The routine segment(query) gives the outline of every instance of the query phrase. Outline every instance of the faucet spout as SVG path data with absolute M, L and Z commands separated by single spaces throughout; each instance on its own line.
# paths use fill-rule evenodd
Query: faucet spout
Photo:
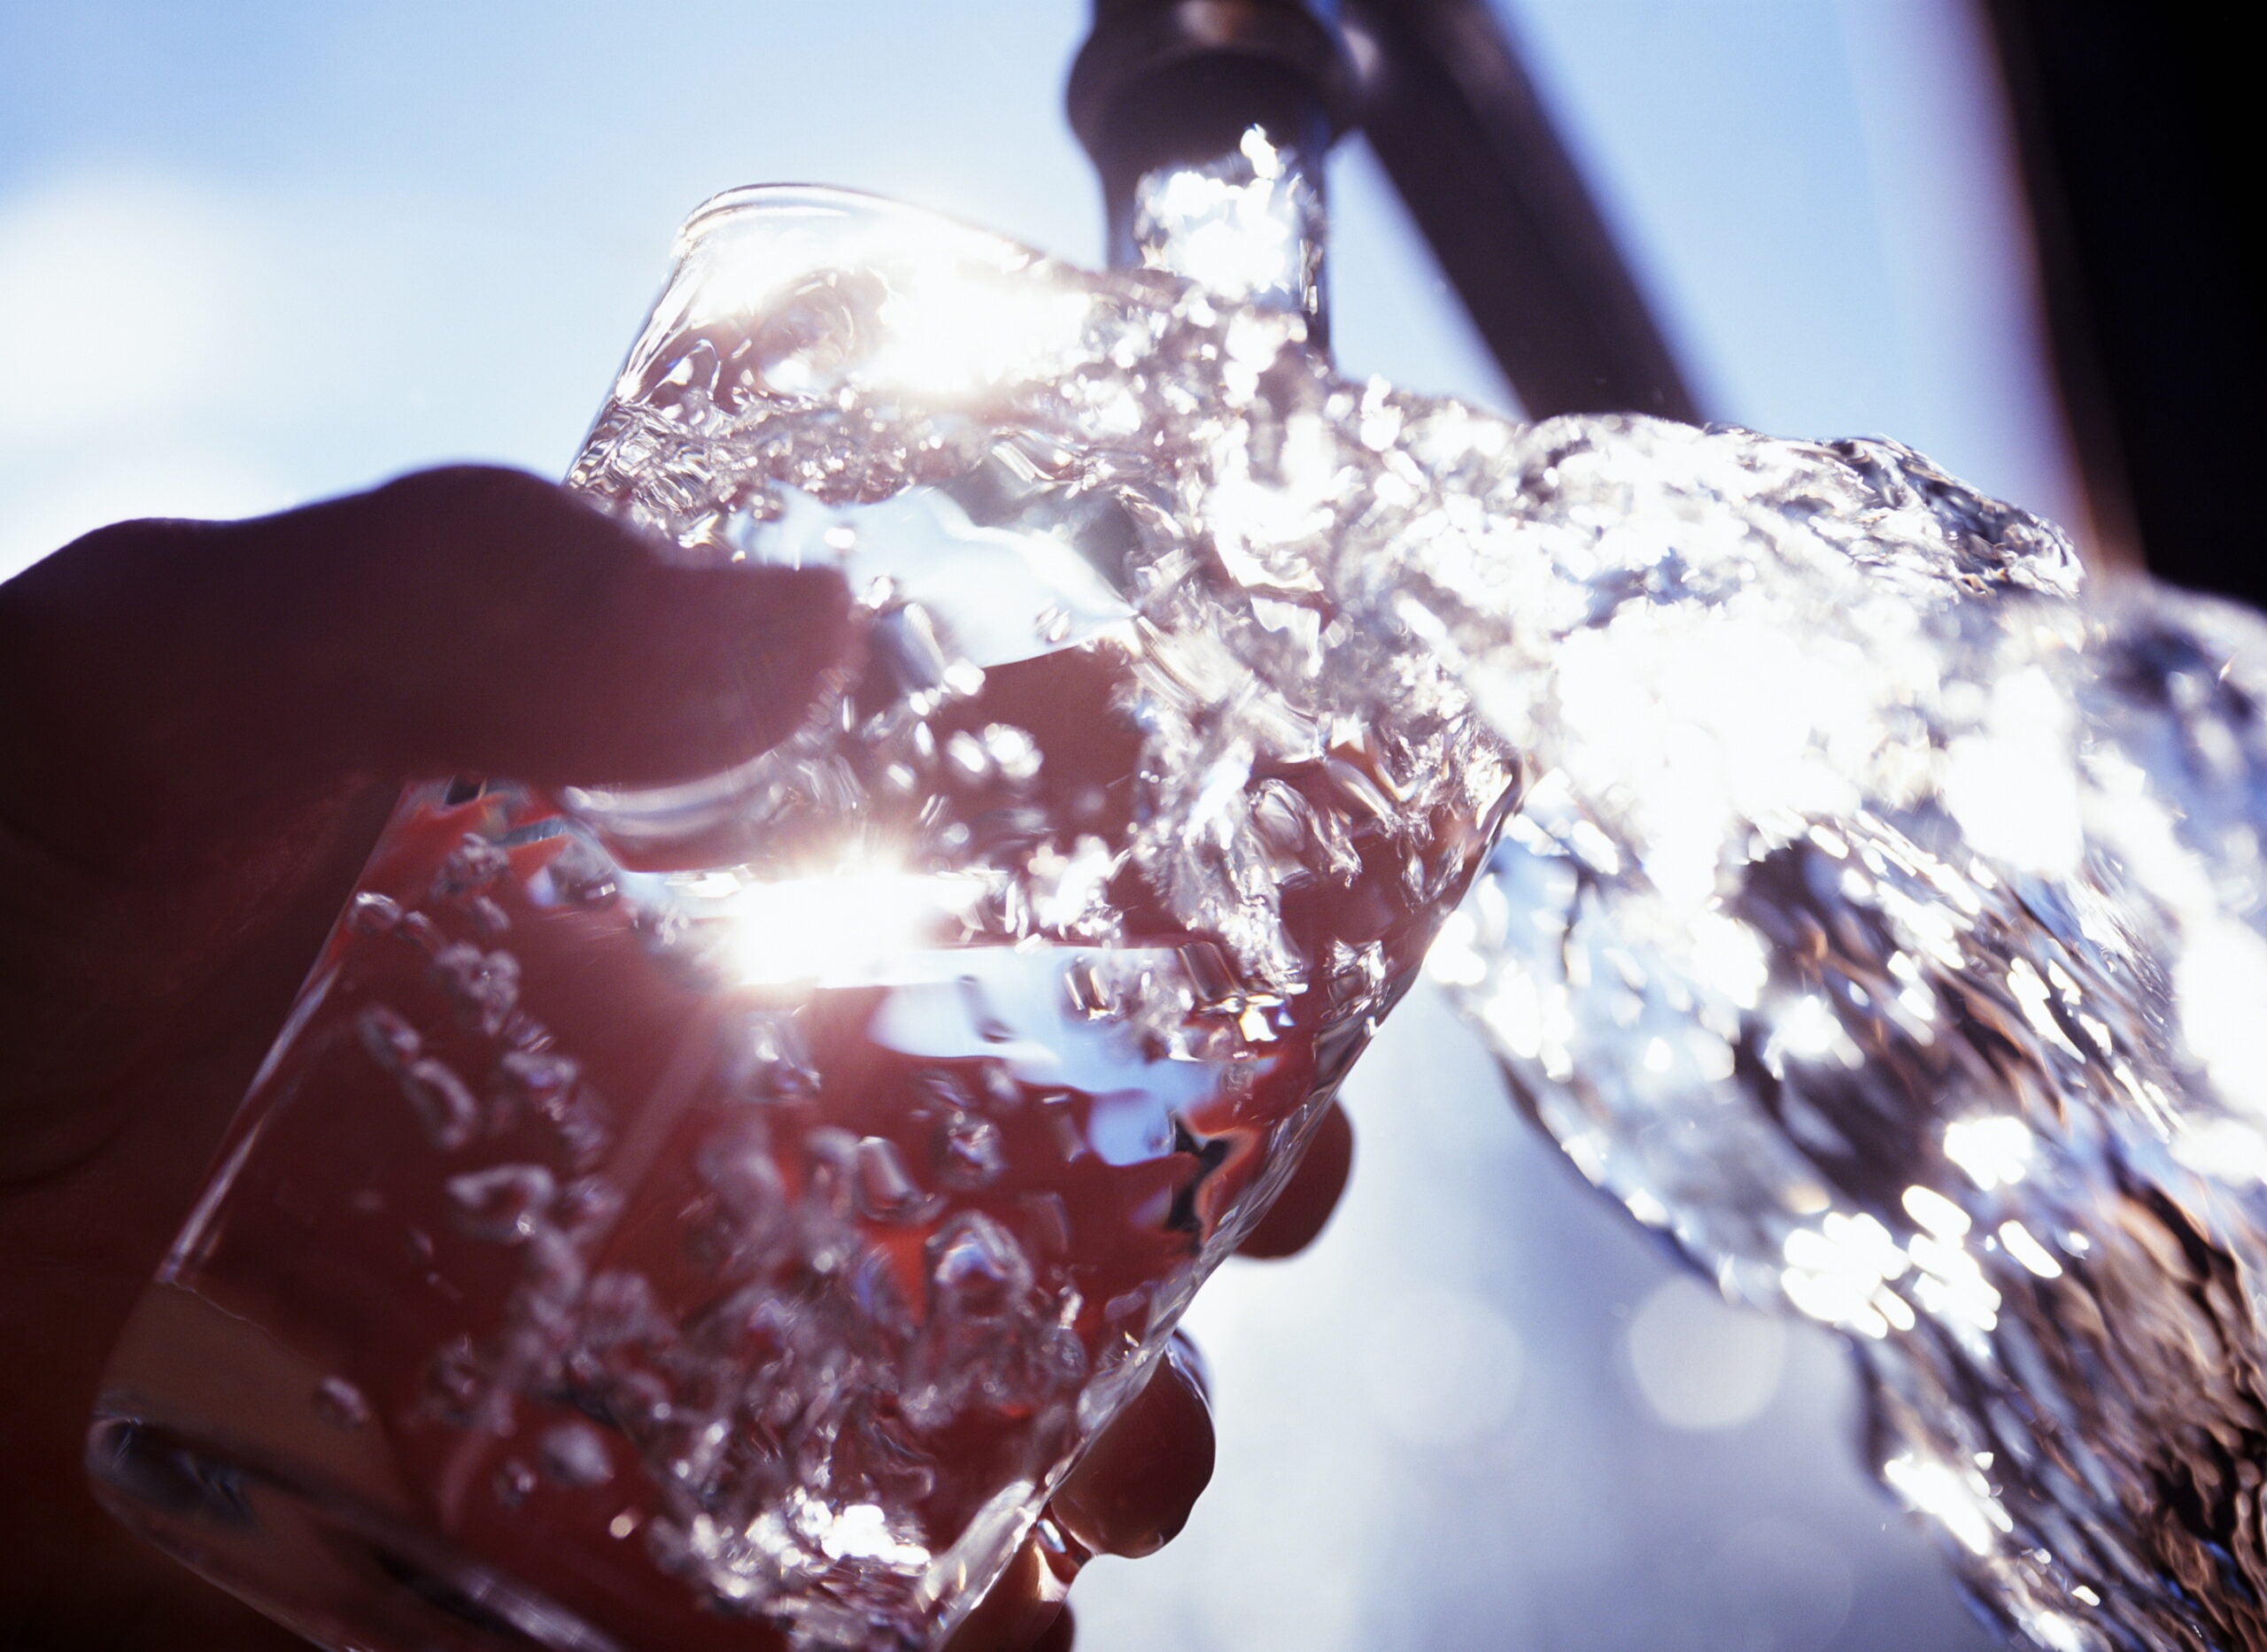
M 1164 269 L 1185 277 L 1229 300 L 1296 312 L 1306 319 L 1310 344 L 1325 343 L 1323 157 L 1350 121 L 1351 80 L 1335 29 L 1299 0 L 1096 0 L 1094 27 L 1072 69 L 1066 101 L 1072 124 L 1095 165 L 1103 186 L 1112 265 Z

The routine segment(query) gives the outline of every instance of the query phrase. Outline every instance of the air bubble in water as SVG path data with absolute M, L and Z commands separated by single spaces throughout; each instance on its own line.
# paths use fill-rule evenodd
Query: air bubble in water
M 464 1024 L 491 1037 L 501 1031 L 519 997 L 520 967 L 517 959 L 506 951 L 485 952 L 468 943 L 455 943 L 445 946 L 431 959 L 431 976 L 451 997 Z
M 938 1174 L 944 1185 L 958 1191 L 971 1191 L 989 1185 L 1000 1177 L 1007 1163 L 1000 1128 L 990 1120 L 974 1114 L 957 1113 L 946 1119 L 937 1129 L 935 1149 Z
M 551 1212 L 558 1191 L 553 1175 L 544 1166 L 530 1163 L 508 1163 L 450 1178 L 445 1188 L 456 1208 L 459 1225 L 473 1237 L 498 1243 L 520 1244 L 534 1236 Z
M 432 898 L 437 900 L 464 898 L 486 889 L 509 870 L 510 863 L 507 853 L 480 833 L 467 833 L 437 871 L 432 886 Z
M 760 1222 L 778 1208 L 785 1197 L 785 1186 L 765 1130 L 751 1122 L 739 1122 L 725 1128 L 704 1145 L 696 1157 L 696 1168 L 702 1180 L 734 1220 L 742 1224 Z
M 379 892 L 361 892 L 354 897 L 348 909 L 349 926 L 360 933 L 375 936 L 389 935 L 400 922 L 403 908 L 391 898 Z
M 612 1458 L 603 1436 L 591 1424 L 576 1420 L 556 1424 L 544 1433 L 538 1451 L 544 1475 L 554 1484 L 569 1488 L 584 1488 L 603 1485 L 613 1478 Z
M 1016 1240 L 1000 1223 L 979 1211 L 968 1210 L 949 1218 L 929 1242 L 932 1293 L 938 1311 L 949 1316 L 968 1319 L 997 1319 L 1017 1309 L 1033 1285 L 1033 1268 Z
M 334 1426 L 349 1430 L 358 1429 L 367 1424 L 372 1417 L 371 1406 L 359 1387 L 343 1377 L 333 1375 L 325 1378 L 319 1382 L 314 1392 L 313 1403 L 316 1415 Z
M 401 1089 L 434 1147 L 453 1152 L 468 1145 L 477 1132 L 480 1111 L 472 1092 L 455 1070 L 438 1059 L 425 1057 L 411 1062 L 398 1075 Z
M 538 1481 L 534 1471 L 522 1460 L 511 1457 L 500 1464 L 492 1478 L 491 1487 L 497 1502 L 507 1510 L 517 1510 L 537 1488 Z
M 892 1223 L 916 1220 L 926 1211 L 929 1200 L 913 1179 L 896 1145 L 885 1138 L 867 1137 L 856 1144 L 855 1170 L 857 1205 L 860 1214 L 871 1220 Z

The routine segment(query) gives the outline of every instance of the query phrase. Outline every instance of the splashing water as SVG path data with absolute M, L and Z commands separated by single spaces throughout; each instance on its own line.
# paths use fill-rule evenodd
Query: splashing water
M 225 1177 L 177 1248 L 147 1333 L 120 1354 L 117 1417 L 166 1420 L 158 1350 L 202 1301 L 298 1353 L 284 1369 L 340 1440 L 323 1471 L 385 1508 L 409 1502 L 544 1596 L 539 1610 L 484 1580 L 484 1611 L 687 1645 L 747 1644 L 753 1617 L 801 1646 L 924 1643 L 998 1575 L 1065 1466 L 1137 1383 L 1179 1309 L 1287 1174 L 1309 1124 L 1493 844 L 1482 880 L 1429 952 L 1534 1114 L 1587 1174 L 1740 1293 L 1850 1332 L 1875 1383 L 1875 1464 L 1948 1534 L 1982 1599 L 2046 1648 L 2264 1647 L 2257 1308 L 2267 1070 L 2248 1024 L 2267 990 L 2260 906 L 2260 621 L 2146 587 L 2087 602 L 2062 537 L 1884 443 L 1815 445 L 1628 418 L 1512 422 L 1335 376 L 1308 344 L 1304 264 L 1252 275 L 1289 310 L 1238 307 L 1159 270 L 1096 278 L 917 212 L 820 191 L 727 196 L 687 225 L 678 269 L 572 475 L 695 559 L 839 566 L 870 614 L 866 662 L 784 746 L 723 776 L 658 792 L 414 796 L 254 1097 Z M 365 1286 L 337 1308 L 332 1251 L 351 1210 Z M 397 1457 L 360 1466 L 382 1423 Z
M 1324 319 L 1320 253 L 1326 238 L 1325 212 L 1317 180 L 1320 171 L 1294 147 L 1278 147 L 1255 127 L 1246 132 L 1236 150 L 1203 164 L 1172 164 L 1142 175 L 1134 190 L 1126 263 L 1180 276 L 1219 301 L 1296 312 L 1307 319 L 1312 335 Z
M 2261 1278 L 2267 1116 L 2267 960 L 2258 823 L 2267 796 L 2267 625 L 2250 612 L 2140 583 L 2082 599 L 2074 560 L 2055 532 L 1881 443 L 1816 447 L 1652 425 L 1558 422 L 1522 434 L 1459 558 L 1480 573 L 1441 608 L 1491 723 L 1523 757 L 1527 790 L 1478 889 L 1433 952 L 1432 967 L 1491 1041 L 1522 1102 L 1586 1174 L 1749 1301 L 1792 1309 L 1852 1334 L 1873 1390 L 1872 1461 L 1890 1486 L 1945 1530 L 1981 1601 L 2039 1646 L 2066 1649 L 2263 1647 Z

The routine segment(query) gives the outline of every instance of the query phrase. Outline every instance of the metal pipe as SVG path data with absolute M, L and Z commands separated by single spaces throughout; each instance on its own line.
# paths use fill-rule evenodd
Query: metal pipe
M 1483 0 L 1344 0 L 1343 22 L 1360 75 L 1359 112 L 1365 133 L 1529 417 L 1578 412 L 1637 411 L 1697 421 L 1700 411 L 1659 324 L 1502 25 Z
M 1103 178 L 1113 263 L 1172 266 L 1187 235 L 1143 234 L 1140 197 L 1177 171 L 1234 173 L 1244 133 L 1257 128 L 1292 179 L 1311 188 L 1315 220 L 1308 245 L 1319 249 L 1322 155 L 1358 114 L 1374 149 L 1528 415 L 1633 410 L 1696 421 L 1700 411 L 1645 298 L 1503 28 L 1483 0 L 1342 0 L 1343 47 L 1330 18 L 1295 0 L 1096 0 L 1094 28 L 1072 70 L 1067 102 L 1072 122 Z M 1300 298 L 1321 332 L 1319 278 Z

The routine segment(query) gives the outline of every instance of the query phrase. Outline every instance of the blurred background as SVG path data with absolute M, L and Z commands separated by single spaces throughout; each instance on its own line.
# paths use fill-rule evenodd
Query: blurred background
M 1079 0 L 833 0 L 833 4 L 409 0 L 383 4 L 0 0 L 0 578 L 97 524 L 128 516 L 252 514 L 444 459 L 482 459 L 561 473 L 664 271 L 672 228 L 703 197 L 749 181 L 829 181 L 925 203 L 1088 263 L 1103 243 L 1095 181 L 1060 113 L 1063 78 L 1087 23 Z M 1830 1339 L 1721 1307 L 1514 1119 L 1478 1046 L 1420 990 L 1349 1086 L 1362 1142 L 1353 1190 L 1319 1247 L 1290 1265 L 1232 1264 L 1191 1315 L 1211 1358 L 1222 1439 L 1219 1476 L 1188 1532 L 1154 1561 L 1096 1563 L 1078 1590 L 1080 1645 L 1101 1651 L 1457 1648 L 1752 1652 L 1985 1648 L 1931 1546 L 1861 1471 L 1854 1389 Z M 1502 16 L 1708 413 L 1790 436 L 1889 434 L 2116 555 L 2132 537 L 2084 485 L 2053 362 L 2013 132 L 1986 19 L 1963 0 L 1497 0 Z M 1410 387 L 1516 405 L 1372 156 L 1356 139 L 1334 161 L 1330 283 L 1341 365 Z

